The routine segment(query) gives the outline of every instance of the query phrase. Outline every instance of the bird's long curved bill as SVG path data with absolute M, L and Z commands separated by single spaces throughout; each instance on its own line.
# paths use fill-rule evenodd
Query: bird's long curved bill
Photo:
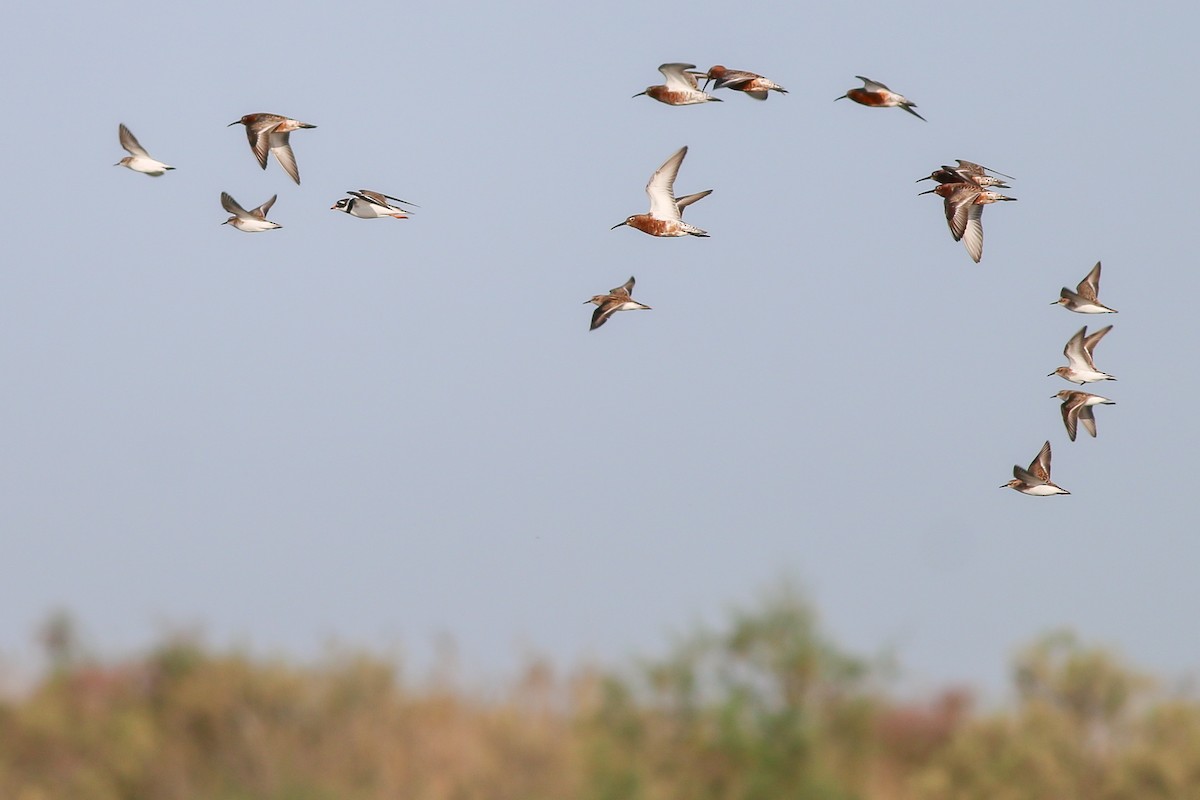
M 624 221 L 620 223 L 611 227 L 610 230 L 614 230 L 618 227 L 619 227 L 623 226 L 628 224 Z

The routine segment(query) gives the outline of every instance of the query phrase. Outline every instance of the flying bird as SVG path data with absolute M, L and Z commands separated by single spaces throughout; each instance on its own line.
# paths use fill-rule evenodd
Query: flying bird
M 689 148 L 685 146 L 669 157 L 652 176 L 646 187 L 646 192 L 650 199 L 650 209 L 648 213 L 629 216 L 626 220 L 613 226 L 610 230 L 627 225 L 650 235 L 660 237 L 679 237 L 687 235 L 707 238 L 708 232 L 682 221 L 682 213 L 684 208 L 710 194 L 713 190 L 707 190 L 676 199 L 673 193 L 673 185 L 681 164 Z
M 601 326 L 617 311 L 634 310 L 650 310 L 650 307 L 631 299 L 631 293 L 636 280 L 632 277 L 622 286 L 613 289 L 607 295 L 597 295 L 584 302 L 584 304 L 592 303 L 597 306 L 591 319 L 590 330 L 594 330 Z
M 704 77 L 703 73 L 694 73 L 689 71 L 695 69 L 697 65 L 672 62 L 660 65 L 658 69 L 665 77 L 665 84 L 651 86 L 632 97 L 645 95 L 665 104 L 677 106 L 695 104 L 721 100 L 699 89 L 696 77 Z
M 944 208 L 947 221 L 953 237 L 956 241 L 962 241 L 972 259 L 977 263 L 981 261 L 983 245 L 983 232 L 981 219 L 984 205 L 1000 201 L 1012 201 L 1017 199 L 983 189 L 974 183 L 965 181 L 956 183 L 942 183 L 933 189 L 920 194 L 935 193 L 944 198 Z
M 918 179 L 917 182 L 931 179 L 941 183 L 954 183 L 966 181 L 972 182 L 981 187 L 1011 188 L 1000 178 L 1016 179 L 972 162 L 956 159 L 959 167 L 952 167 L 943 165 L 926 177 Z
M 416 204 L 378 192 L 366 189 L 361 189 L 357 191 L 347 190 L 351 197 L 338 200 L 330 210 L 338 210 L 359 218 L 368 219 L 387 217 L 398 219 L 407 219 L 410 212 L 406 209 L 391 205 L 388 201 L 416 206 Z
M 760 75 L 748 71 L 728 69 L 722 65 L 713 65 L 706 73 L 705 89 L 710 81 L 715 81 L 714 89 L 726 88 L 742 92 L 757 100 L 766 100 L 769 91 L 773 90 L 782 93 L 788 93 L 786 89 L 778 84 Z
M 301 128 L 316 128 L 314 125 L 279 115 L 266 113 L 246 114 L 228 125 L 241 124 L 245 125 L 250 145 L 262 168 L 266 169 L 269 152 L 274 154 L 281 167 L 296 183 L 300 183 L 298 168 L 289 141 L 290 133 Z
M 943 198 L 945 215 L 954 240 L 963 242 L 970 256 L 977 264 L 982 258 L 983 241 L 982 214 L 984 205 L 1001 201 L 1015 201 L 1016 199 L 983 188 L 972 180 L 964 179 L 958 182 L 939 183 L 935 188 L 918 194 L 934 193 Z
M 221 192 L 221 203 L 225 210 L 233 215 L 222 224 L 231 224 L 240 231 L 252 233 L 281 228 L 282 226 L 266 219 L 266 215 L 277 199 L 276 194 L 253 210 L 248 211 L 240 205 L 226 192 Z
M 121 145 L 130 155 L 122 159 L 113 166 L 123 166 L 137 172 L 155 177 L 163 175 L 165 171 L 176 169 L 153 158 L 140 144 L 136 138 L 125 124 L 119 123 L 119 140 Z
M 1051 446 L 1047 440 L 1027 470 L 1015 465 L 1013 469 L 1014 479 L 998 488 L 1012 488 L 1024 494 L 1036 496 L 1047 496 L 1061 494 L 1069 496 L 1070 492 L 1051 482 L 1050 478 Z
M 1085 392 L 1065 389 L 1058 392 L 1053 397 L 1062 400 L 1061 411 L 1064 423 L 1070 440 L 1075 442 L 1078 422 L 1082 422 L 1084 427 L 1094 439 L 1097 435 L 1096 425 L 1092 407 L 1101 404 L 1116 404 L 1112 400 Z
M 1114 376 L 1109 375 L 1096 369 L 1093 360 L 1095 346 L 1113 328 L 1109 325 L 1088 336 L 1086 325 L 1069 339 L 1063 351 L 1068 360 L 1068 364 L 1058 368 L 1047 376 L 1058 375 L 1068 381 L 1080 384 L 1105 380 L 1117 380 Z
M 1092 269 L 1078 285 L 1074 293 L 1064 286 L 1061 290 L 1059 299 L 1051 305 L 1061 305 L 1071 311 L 1078 313 L 1094 314 L 1103 313 L 1117 313 L 1115 309 L 1109 308 L 1099 303 L 1098 299 L 1099 285 L 1101 273 L 1101 262 L 1098 261 Z
M 854 76 L 859 80 L 863 81 L 864 87 L 851 89 L 834 101 L 846 98 L 863 105 L 874 107 L 899 107 L 920 119 L 926 119 L 913 110 L 917 105 L 900 94 L 893 92 L 885 85 L 862 76 Z

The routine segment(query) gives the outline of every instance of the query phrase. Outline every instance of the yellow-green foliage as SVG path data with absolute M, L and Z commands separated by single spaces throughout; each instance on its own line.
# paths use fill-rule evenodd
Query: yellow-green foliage
M 660 659 L 615 670 L 585 669 L 564 678 L 536 660 L 499 696 L 466 691 L 447 678 L 409 686 L 393 661 L 367 655 L 341 655 L 310 666 L 216 652 L 187 641 L 170 641 L 145 657 L 104 665 L 84 658 L 68 619 L 56 617 L 46 629 L 51 668 L 32 691 L 0 703 L 0 798 L 16 800 L 191 800 L 886 800 L 1170 800 L 1200 797 L 1200 703 L 1190 696 L 1169 696 L 1110 652 L 1086 646 L 1067 634 L 1049 635 L 1018 655 L 1014 670 L 1015 703 L 1002 711 L 978 712 L 968 691 L 951 688 L 924 702 L 903 702 L 887 696 L 882 666 L 848 656 L 821 635 L 810 607 L 790 592 L 771 594 L 758 609 L 737 612 L 722 630 L 700 630 L 678 642 Z
M 394 664 L 365 656 L 339 658 L 323 665 L 303 667 L 233 655 L 212 655 L 192 645 L 170 644 L 142 661 L 110 666 L 78 665 L 48 678 L 32 695 L 6 707 L 0 715 L 0 798 L 164 799 L 209 798 L 216 800 L 353 800 L 357 798 L 491 798 L 531 800 L 574 796 L 569 719 L 545 708 L 539 693 L 553 691 L 547 678 L 529 687 L 530 677 L 509 699 L 484 704 L 442 688 L 413 692 L 398 683 Z M 534 664 L 528 673 L 535 679 L 546 669 Z

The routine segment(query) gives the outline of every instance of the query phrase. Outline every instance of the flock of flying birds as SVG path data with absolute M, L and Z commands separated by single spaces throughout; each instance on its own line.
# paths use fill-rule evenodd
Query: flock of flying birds
M 255 113 L 246 115 L 228 125 L 244 124 L 250 146 L 262 169 L 266 169 L 269 156 L 273 154 L 282 168 L 296 184 L 300 183 L 299 170 L 289 141 L 291 132 L 301 129 L 313 129 L 315 125 L 275 114 Z M 417 205 L 374 190 L 362 189 L 346 191 L 351 197 L 340 199 L 330 208 L 364 219 L 384 218 L 407 219 L 411 211 L 391 203 L 413 206 Z M 241 232 L 253 233 L 282 228 L 266 217 L 277 198 L 276 194 L 252 210 L 247 210 L 225 191 L 220 196 L 222 207 L 231 215 L 224 224 L 230 224 Z M 157 177 L 175 168 L 153 158 L 140 144 L 128 127 L 122 123 L 119 127 L 119 143 L 130 154 L 114 166 L 123 166 L 140 173 Z
M 944 198 L 946 217 L 954 239 L 962 241 L 973 260 L 978 263 L 982 258 L 983 235 L 981 218 L 983 206 L 994 202 L 1016 200 L 991 190 L 995 188 L 1011 188 L 1001 178 L 1014 179 L 969 161 L 957 160 L 958 167 L 941 166 L 920 181 L 933 179 L 939 185 L 921 194 L 934 193 Z M 1113 326 L 1109 325 L 1089 335 L 1085 325 L 1069 339 L 1064 349 L 1068 363 L 1049 374 L 1081 385 L 1115 378 L 1095 368 L 1092 351 Z M 1112 400 L 1082 391 L 1063 389 L 1053 396 L 1062 401 L 1061 414 L 1070 440 L 1075 442 L 1080 422 L 1093 438 L 1097 435 L 1093 406 L 1116 403 Z M 1014 478 L 999 488 L 1010 487 L 1025 494 L 1043 496 L 1071 493 L 1050 481 L 1051 446 L 1047 440 L 1027 470 L 1014 465 Z M 1092 314 L 1117 312 L 1100 303 L 1098 297 L 1102 263 L 1098 262 L 1073 291 L 1063 286 L 1058 300 L 1053 303 L 1074 312 Z
M 954 241 L 962 241 L 972 260 L 981 262 L 983 246 L 982 214 L 984 205 L 1017 199 L 997 193 L 995 188 L 1010 188 L 1002 179 L 1011 177 L 969 161 L 957 160 L 958 167 L 941 166 L 919 181 L 934 180 L 938 185 L 927 192 L 943 198 L 945 215 Z M 763 102 L 772 91 L 786 95 L 787 89 L 759 74 L 716 65 L 701 73 L 694 64 L 671 62 L 658 67 L 666 81 L 637 93 L 673 107 L 722 101 L 707 92 L 708 86 L 736 91 Z M 655 237 L 709 236 L 706 231 L 682 220 L 683 209 L 712 193 L 710 189 L 676 198 L 673 185 L 688 149 L 685 145 L 669 157 L 652 175 L 645 189 L 651 203 L 648 212 L 632 215 L 612 228 L 628 226 Z M 298 185 L 301 179 L 289 139 L 291 132 L 317 126 L 276 114 L 253 113 L 228 124 L 243 124 L 253 153 L 265 171 L 270 154 Z M 1079 384 L 1116 379 L 1094 368 L 1093 348 L 1112 328 L 1111 324 L 1089 335 L 1085 326 L 1068 341 L 1064 351 L 1069 363 L 1050 373 Z M 360 218 L 408 218 L 410 202 L 372 190 L 349 191 L 330 208 Z M 1070 493 L 1050 480 L 1051 445 L 1047 440 L 1027 470 L 1014 465 L 1014 479 L 1003 485 L 1034 497 Z M 1054 396 L 1062 401 L 1061 412 L 1070 440 L 1074 442 L 1080 422 L 1092 437 L 1097 436 L 1093 407 L 1114 401 L 1082 391 L 1062 390 Z M 871 78 L 856 76 L 864 86 L 851 89 L 834 100 L 848 99 L 865 106 L 883 108 L 898 107 L 924 121 L 913 102 Z M 617 311 L 651 309 L 631 297 L 636 280 L 632 276 L 622 285 L 584 302 L 595 306 L 589 330 L 599 329 Z M 1073 292 L 1064 287 L 1056 304 L 1078 313 L 1116 313 L 1098 301 L 1101 266 L 1099 261 Z M 277 196 L 248 211 L 226 192 L 221 192 L 221 205 L 231 215 L 226 222 L 242 232 L 255 233 L 282 227 L 266 218 Z M 175 168 L 151 157 L 125 125 L 119 124 L 119 142 L 131 154 L 116 164 L 155 178 Z
M 1093 352 L 1097 344 L 1114 326 L 1109 325 L 1089 335 L 1085 325 L 1069 339 L 1063 351 L 1069 363 L 1056 369 L 1047 376 L 1057 375 L 1072 383 L 1082 384 L 1117 379 L 1095 368 Z M 1116 404 L 1112 400 L 1083 391 L 1064 389 L 1052 396 L 1062 401 L 1060 410 L 1070 440 L 1075 441 L 1079 423 L 1093 437 L 1098 436 L 1093 407 L 1104 404 Z M 1010 487 L 1025 494 L 1043 496 L 1071 493 L 1050 481 L 1051 446 L 1047 440 L 1027 470 L 1014 464 L 1014 478 L 1000 488 Z M 1064 286 L 1060 292 L 1060 298 L 1051 305 L 1061 305 L 1072 312 L 1089 314 L 1116 313 L 1116 310 L 1101 304 L 1098 297 L 1102 265 L 1098 261 L 1073 292 Z

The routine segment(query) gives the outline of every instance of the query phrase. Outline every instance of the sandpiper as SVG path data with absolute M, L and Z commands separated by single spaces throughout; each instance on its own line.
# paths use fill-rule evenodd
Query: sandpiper
M 1061 305 L 1071 311 L 1079 313 L 1095 314 L 1102 313 L 1117 313 L 1115 309 L 1109 308 L 1099 303 L 1098 299 L 1099 285 L 1101 273 L 1101 262 L 1098 261 L 1085 278 L 1078 284 L 1075 293 L 1064 286 L 1061 290 L 1059 299 L 1051 305 Z
M 362 189 L 357 191 L 347 190 L 351 197 L 338 200 L 330 209 L 338 210 L 359 218 L 368 219 L 387 217 L 398 219 L 407 219 L 410 211 L 391 205 L 389 201 L 415 206 L 416 204 L 372 190 Z
M 1012 180 L 1016 179 L 972 162 L 956 159 L 959 167 L 952 167 L 943 165 L 926 177 L 918 179 L 917 182 L 931 179 L 941 183 L 954 183 L 970 181 L 981 187 L 1011 188 L 999 176 Z M 996 175 L 988 174 L 994 171 Z
M 891 91 L 886 85 L 862 76 L 854 76 L 859 80 L 863 81 L 864 86 L 860 88 L 854 88 L 834 100 L 846 98 L 863 105 L 875 107 L 900 107 L 911 114 L 924 121 L 924 117 L 912 110 L 918 106 L 901 95 Z
M 715 81 L 714 89 L 726 88 L 742 92 L 757 100 L 766 100 L 770 89 L 782 93 L 788 93 L 785 88 L 762 76 L 749 71 L 728 69 L 722 65 L 713 65 L 705 74 L 706 80 L 705 89 L 710 81 Z
M 155 177 L 163 175 L 165 171 L 176 169 L 152 158 L 124 123 L 119 123 L 119 140 L 122 147 L 132 155 L 123 158 L 113 166 L 123 166 L 137 172 Z
M 275 195 L 255 209 L 248 211 L 241 206 L 226 192 L 221 192 L 221 204 L 232 216 L 222 224 L 231 224 L 240 231 L 251 233 L 281 228 L 282 226 L 266 219 L 266 215 L 278 197 Z
M 707 190 L 676 199 L 673 194 L 673 185 L 683 159 L 689 148 L 684 146 L 669 158 L 652 176 L 645 189 L 650 199 L 650 209 L 648 213 L 629 216 L 626 220 L 613 226 L 610 230 L 626 224 L 650 235 L 660 237 L 679 237 L 687 235 L 707 237 L 707 232 L 682 221 L 682 213 L 684 208 L 710 194 L 713 190 Z
M 941 183 L 933 189 L 919 194 L 935 193 L 944 199 L 944 209 L 948 225 L 955 241 L 962 241 L 973 260 L 977 263 L 981 261 L 983 245 L 983 231 L 981 219 L 984 205 L 1000 201 L 1015 201 L 1016 198 L 1006 196 L 984 189 L 973 181 L 964 180 L 960 182 Z
M 1047 376 L 1058 375 L 1068 381 L 1080 384 L 1105 380 L 1116 380 L 1115 377 L 1099 371 L 1094 367 L 1093 352 L 1096 345 L 1114 326 L 1109 325 L 1088 336 L 1086 325 L 1069 339 L 1063 351 L 1068 360 L 1068 364 L 1058 368 Z
M 688 71 L 696 69 L 696 65 L 673 62 L 662 64 L 658 68 L 666 80 L 665 84 L 651 86 L 632 97 L 646 95 L 660 102 L 670 105 L 688 105 L 721 100 L 699 89 L 697 83 L 697 77 L 704 77 L 703 73 L 698 74 Z
M 246 115 L 228 125 L 241 124 L 245 125 L 250 145 L 262 168 L 266 169 L 269 152 L 274 154 L 281 167 L 298 185 L 300 181 L 298 169 L 289 141 L 290 132 L 303 128 L 313 128 L 317 126 L 279 115 L 266 113 L 255 113 Z
M 1051 451 L 1050 442 L 1046 441 L 1036 457 L 1027 470 L 1015 465 L 1013 469 L 1014 479 L 998 488 L 1012 488 L 1024 494 L 1039 496 L 1045 496 L 1061 494 L 1069 496 L 1070 492 L 1051 482 L 1050 477 Z
M 613 289 L 607 295 L 597 295 L 584 302 L 584 304 L 592 303 L 597 306 L 591 319 L 590 330 L 594 330 L 601 326 L 617 311 L 645 309 L 649 311 L 650 307 L 631 299 L 631 292 L 635 284 L 635 280 L 633 276 L 622 286 Z
M 1086 430 L 1094 439 L 1097 435 L 1096 425 L 1092 407 L 1101 404 L 1115 404 L 1115 402 L 1103 397 L 1080 391 L 1063 389 L 1052 397 L 1062 400 L 1061 411 L 1070 441 L 1076 441 L 1077 423 L 1082 422 Z

